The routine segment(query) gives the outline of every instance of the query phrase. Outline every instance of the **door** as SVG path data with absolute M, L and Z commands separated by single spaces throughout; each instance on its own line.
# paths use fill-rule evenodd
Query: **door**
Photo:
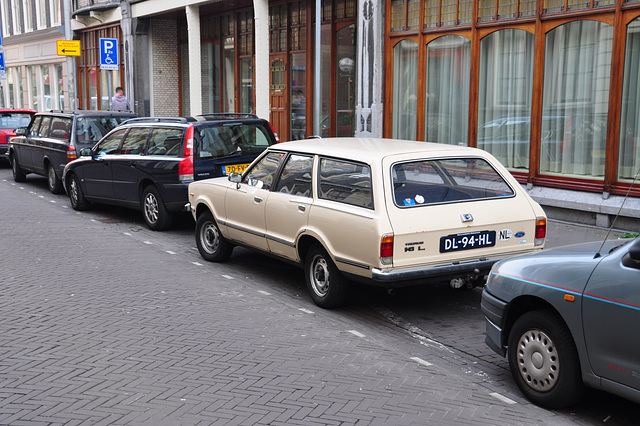
M 266 218 L 267 240 L 270 251 L 293 260 L 297 260 L 296 240 L 301 230 L 307 226 L 309 213 L 313 200 L 312 189 L 313 157 L 309 155 L 290 154 L 276 183 L 274 190 L 270 195 L 266 205 Z
M 89 197 L 110 199 L 114 198 L 113 181 L 111 166 L 112 160 L 117 159 L 118 149 L 121 141 L 127 129 L 122 129 L 111 134 L 96 146 L 92 151 L 92 159 L 77 167 L 78 174 L 84 183 L 84 188 L 85 196 Z
M 226 215 L 230 238 L 240 242 L 265 251 L 269 249 L 266 238 L 266 207 L 276 172 L 285 154 L 278 152 L 269 152 L 244 175 L 243 181 L 238 187 L 227 190 L 225 197 Z
M 599 376 L 635 388 L 640 388 L 640 339 L 637 339 L 637 326 L 640 322 L 640 267 L 637 261 L 630 260 L 628 252 L 633 245 L 638 250 L 640 239 L 637 239 L 607 256 L 598 264 L 585 289 L 583 300 L 583 323 L 585 339 L 592 369 Z M 602 385 L 606 388 L 607 384 L 604 380 Z
M 289 121 L 288 88 L 286 66 L 286 55 L 271 55 L 270 78 L 270 103 L 271 107 L 270 116 L 270 121 L 278 135 L 284 136 L 289 134 Z

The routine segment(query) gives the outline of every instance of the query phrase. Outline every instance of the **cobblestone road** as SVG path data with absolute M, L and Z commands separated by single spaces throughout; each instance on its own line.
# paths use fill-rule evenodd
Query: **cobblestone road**
M 437 342 L 417 336 L 373 315 L 348 309 L 325 311 L 313 305 L 301 286 L 281 285 L 277 273 L 257 269 L 247 272 L 235 262 L 212 264 L 203 262 L 192 245 L 178 245 L 172 233 L 153 233 L 136 222 L 112 220 L 99 211 L 80 213 L 71 210 L 67 197 L 48 194 L 44 181 L 13 182 L 8 168 L 0 168 L 0 213 L 2 218 L 0 284 L 0 424 L 18 425 L 139 424 L 159 425 L 234 424 L 402 425 L 407 424 L 585 424 L 585 420 L 539 408 L 506 391 L 502 383 L 490 380 L 477 367 L 461 368 L 461 354 Z

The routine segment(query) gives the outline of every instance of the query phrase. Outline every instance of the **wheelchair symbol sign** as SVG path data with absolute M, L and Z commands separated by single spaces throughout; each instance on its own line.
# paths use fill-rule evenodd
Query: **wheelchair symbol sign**
M 100 54 L 100 70 L 119 70 L 118 39 L 116 38 L 99 38 Z

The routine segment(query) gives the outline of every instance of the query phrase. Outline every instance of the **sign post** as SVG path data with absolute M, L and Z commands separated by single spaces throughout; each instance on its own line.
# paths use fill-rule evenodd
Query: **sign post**
M 118 40 L 117 38 L 99 38 L 100 54 L 100 70 L 119 70 L 119 63 Z

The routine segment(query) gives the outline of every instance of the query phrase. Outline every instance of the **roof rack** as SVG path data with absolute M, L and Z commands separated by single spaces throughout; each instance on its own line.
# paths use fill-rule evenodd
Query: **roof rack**
M 121 124 L 137 123 L 146 122 L 163 122 L 165 121 L 179 123 L 188 123 L 187 118 L 179 117 L 140 117 L 136 118 L 132 118 L 125 121 Z
M 200 114 L 195 116 L 196 120 L 201 121 L 201 120 L 197 119 L 201 117 L 206 120 L 215 119 L 240 119 L 245 118 L 256 119 L 260 118 L 256 114 L 250 113 L 231 113 L 208 113 Z

